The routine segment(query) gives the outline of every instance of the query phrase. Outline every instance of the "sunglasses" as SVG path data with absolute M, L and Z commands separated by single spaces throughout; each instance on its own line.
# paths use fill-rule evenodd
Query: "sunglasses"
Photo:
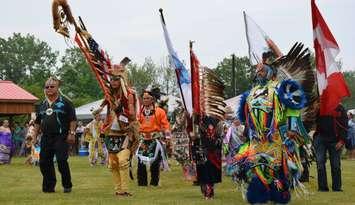
M 51 88 L 52 89 L 56 87 L 52 85 L 50 86 L 46 86 L 43 88 L 47 89 Z
M 112 76 L 111 81 L 119 81 L 120 79 L 120 77 L 113 77 Z

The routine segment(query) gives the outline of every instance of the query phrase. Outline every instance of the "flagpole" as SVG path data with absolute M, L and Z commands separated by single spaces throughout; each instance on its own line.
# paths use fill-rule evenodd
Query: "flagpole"
M 191 114 L 192 122 L 192 131 L 195 135 L 196 128 L 195 130 L 196 115 L 200 114 L 197 112 L 196 111 L 195 102 L 196 98 L 195 100 L 194 96 L 200 94 L 198 93 L 194 93 L 194 91 L 195 91 L 193 87 L 196 82 L 195 83 L 194 72 L 193 57 L 192 50 L 194 41 L 191 41 L 190 39 L 189 43 L 190 59 L 190 66 L 191 78 L 191 82 L 192 100 L 192 116 Z
M 190 59 L 190 63 L 191 83 L 192 99 L 192 112 L 193 110 L 192 114 L 194 113 L 196 108 L 195 109 L 194 104 L 195 106 L 194 99 L 193 95 L 198 93 L 194 93 L 194 89 L 193 86 L 195 82 L 196 79 L 194 79 L 193 74 L 193 61 L 192 50 L 194 41 L 191 41 L 190 39 L 189 44 Z
M 232 55 L 232 83 L 231 83 L 232 85 L 233 97 L 236 96 L 236 84 L 235 77 L 236 79 L 235 73 L 236 75 L 235 59 L 235 55 L 233 53 Z
M 192 106 L 193 106 L 191 118 L 192 134 L 190 134 L 190 138 L 189 147 L 190 150 L 189 155 L 191 162 L 192 160 L 192 140 L 196 143 L 201 144 L 202 143 L 201 138 L 199 134 L 200 117 L 201 111 L 199 107 L 198 110 L 195 106 L 196 104 L 195 99 L 196 101 L 195 95 L 200 95 L 200 93 L 196 93 L 193 91 L 195 91 L 194 87 L 195 83 L 199 83 L 199 79 L 200 78 L 196 79 L 194 74 L 195 70 L 193 52 L 193 45 L 194 41 L 189 41 L 190 61 L 190 66 L 191 80 L 192 100 Z M 200 99 L 198 97 L 198 102 L 196 103 L 200 103 Z M 197 139 L 198 141 L 195 140 Z
M 179 79 L 179 74 L 176 68 L 174 68 L 177 79 L 177 82 L 179 87 L 180 93 L 183 103 L 185 110 L 188 111 L 184 97 L 183 92 Z M 163 24 L 166 26 L 166 25 L 163 13 L 163 9 L 161 7 L 159 10 L 161 19 Z M 172 58 L 172 57 L 169 52 L 170 59 L 169 57 L 170 61 L 171 64 Z
M 190 39 L 189 43 L 190 61 L 190 66 L 191 80 L 191 84 L 192 96 L 194 96 L 194 91 L 193 87 L 195 80 L 193 76 L 193 61 L 192 50 L 194 41 L 191 41 Z M 193 139 L 194 137 L 196 140 L 197 135 L 196 134 L 196 128 L 195 124 L 196 120 L 196 115 L 199 114 L 195 112 L 195 109 L 197 109 L 193 106 L 195 105 L 194 101 L 194 97 L 192 97 L 192 106 L 191 123 Z M 190 146 L 190 150 L 191 150 L 192 146 L 191 139 L 189 145 Z M 192 159 L 192 154 L 191 156 L 192 151 L 190 151 L 190 155 L 190 159 Z
M 252 56 L 250 55 L 251 51 L 250 38 L 249 40 L 248 31 L 249 33 L 248 29 L 246 17 L 246 13 L 244 10 L 243 12 L 245 27 L 245 32 L 248 45 L 248 49 L 249 59 L 256 58 L 254 59 L 258 62 L 259 60 L 254 56 Z
M 161 18 L 162 21 L 164 25 L 166 25 L 163 13 L 163 9 L 161 7 L 159 10 Z

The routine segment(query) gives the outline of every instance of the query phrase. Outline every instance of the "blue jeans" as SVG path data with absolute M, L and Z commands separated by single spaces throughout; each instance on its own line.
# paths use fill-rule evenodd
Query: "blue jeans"
M 336 142 L 327 142 L 324 138 L 320 136 L 316 136 L 314 140 L 314 146 L 316 154 L 317 167 L 318 181 L 318 190 L 325 191 L 329 190 L 327 181 L 326 166 L 326 159 L 327 161 L 326 153 L 328 152 L 330 161 L 332 181 L 332 190 L 337 191 L 341 190 L 342 183 L 341 180 L 341 149 L 337 150 L 335 149 Z

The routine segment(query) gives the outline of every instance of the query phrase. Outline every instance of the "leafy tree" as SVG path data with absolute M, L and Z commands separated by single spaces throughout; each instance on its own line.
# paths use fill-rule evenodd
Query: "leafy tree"
M 29 34 L 23 36 L 19 33 L 14 33 L 12 36 L 6 39 L 0 37 L 0 79 L 13 81 L 13 82 L 22 86 L 33 94 L 43 99 L 43 83 L 48 76 L 56 69 L 55 67 L 57 60 L 58 52 L 52 50 L 52 49 L 47 43 L 40 40 Z
M 230 98 L 238 95 L 243 93 L 244 91 L 248 90 L 251 84 L 251 68 L 250 63 L 248 57 L 235 57 L 235 83 L 236 87 L 235 88 L 236 93 L 233 93 L 232 80 L 232 57 L 226 57 L 217 65 L 216 70 L 217 75 L 224 81 L 226 87 L 225 88 L 225 96 L 226 98 Z
M 81 52 L 79 48 L 69 48 L 71 49 L 66 49 L 65 54 L 61 60 L 62 66 L 58 68 L 56 73 L 63 83 L 61 90 L 63 94 L 67 96 L 71 99 L 75 106 L 78 106 L 96 100 L 103 98 L 103 94 L 99 86 L 95 77 L 86 61 Z
M 347 71 L 343 73 L 349 89 L 352 96 L 344 98 L 343 103 L 345 108 L 348 109 L 355 109 L 355 75 L 355 71 Z
M 73 101 L 74 105 L 78 106 L 96 100 L 103 98 L 103 94 L 94 76 L 79 49 L 75 48 L 71 48 L 66 50 L 65 54 L 61 60 L 62 66 L 59 67 L 56 74 L 63 82 L 61 88 L 62 92 L 66 95 Z M 147 88 L 149 85 L 160 84 L 162 90 L 164 93 L 164 83 L 168 83 L 169 88 L 173 91 L 172 86 L 173 81 L 171 78 L 173 71 L 164 67 L 165 66 L 158 67 L 151 58 L 146 58 L 142 66 L 135 63 L 131 63 L 127 65 L 127 69 L 130 85 L 131 83 L 140 95 L 142 90 Z M 159 74 L 163 72 L 163 75 Z
M 174 69 L 170 67 L 169 58 L 170 57 L 166 57 L 158 68 L 157 73 L 160 75 L 156 75 L 156 81 L 159 82 L 160 82 L 161 90 L 163 92 L 168 95 L 178 95 L 178 88 L 179 90 L 176 80 L 176 74 Z
M 127 65 L 128 76 L 130 82 L 139 94 L 150 85 L 157 84 L 156 76 L 158 75 L 156 63 L 155 65 L 153 61 L 149 56 L 147 59 L 146 57 L 144 64 L 140 66 L 134 63 Z

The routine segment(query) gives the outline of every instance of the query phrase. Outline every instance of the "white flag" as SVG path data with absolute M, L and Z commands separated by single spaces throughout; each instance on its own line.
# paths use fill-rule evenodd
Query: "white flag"
M 249 17 L 245 12 L 244 13 L 243 11 L 245 24 L 246 34 L 249 50 L 249 54 L 250 64 L 255 65 L 263 62 L 262 55 L 264 53 L 270 51 L 274 52 L 274 54 L 278 57 L 282 55 L 280 51 L 277 47 L 265 32 L 261 29 L 259 25 L 256 24 L 254 20 Z

